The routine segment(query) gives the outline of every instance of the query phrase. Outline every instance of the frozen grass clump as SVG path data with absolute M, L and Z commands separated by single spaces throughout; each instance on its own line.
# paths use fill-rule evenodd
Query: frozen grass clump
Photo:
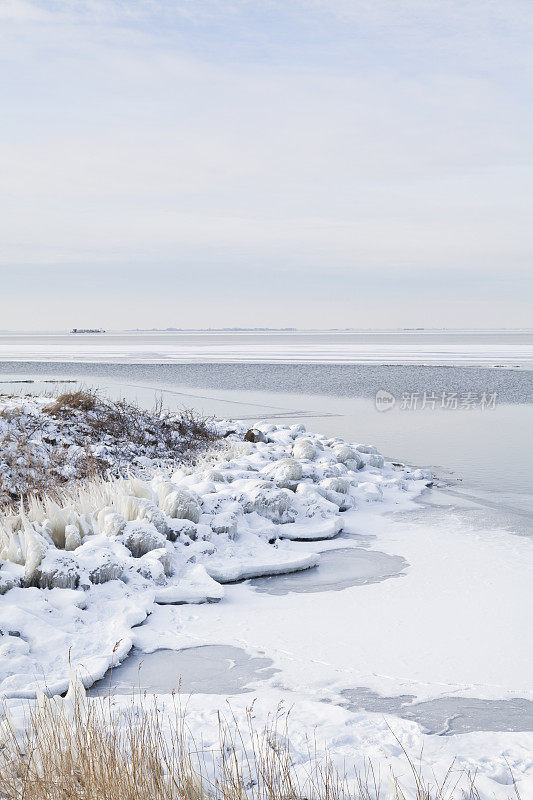
M 66 485 L 108 474 L 119 476 L 129 472 L 146 475 L 151 469 L 181 462 L 191 462 L 217 439 L 217 434 L 211 420 L 187 409 L 176 412 L 165 411 L 159 402 L 151 412 L 125 400 L 111 400 L 90 389 L 81 388 L 55 397 L 31 396 L 0 396 L 0 507 L 7 507 L 31 496 L 56 495 Z
M 208 735 L 209 747 L 196 740 L 187 725 L 187 713 L 176 694 L 166 705 L 134 695 L 126 704 L 116 705 L 112 697 L 89 698 L 80 681 L 73 679 L 65 697 L 47 697 L 41 693 L 35 703 L 26 705 L 23 724 L 6 716 L 0 723 L 0 797 L 4 800 L 194 800 L 403 800 L 479 800 L 475 774 L 451 767 L 444 776 L 427 778 L 401 745 L 408 769 L 401 780 L 388 772 L 383 780 L 379 766 L 354 753 L 354 762 L 366 764 L 363 770 L 348 766 L 340 773 L 334 762 L 334 754 L 318 744 L 310 733 L 306 761 L 294 757 L 291 745 L 290 714 L 279 708 L 262 728 L 255 720 L 253 705 L 249 708 L 243 725 L 230 713 L 229 720 L 218 714 Z M 520 799 L 517 787 L 510 775 L 509 798 Z

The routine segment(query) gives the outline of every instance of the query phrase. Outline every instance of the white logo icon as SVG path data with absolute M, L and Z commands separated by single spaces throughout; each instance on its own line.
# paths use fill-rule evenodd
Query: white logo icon
M 396 401 L 394 396 L 390 393 L 384 390 L 378 390 L 375 397 L 375 401 L 376 409 L 381 412 L 387 411 L 393 408 Z

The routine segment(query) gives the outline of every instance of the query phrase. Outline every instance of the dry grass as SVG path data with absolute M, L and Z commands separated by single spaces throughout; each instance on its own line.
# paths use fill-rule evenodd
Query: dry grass
M 209 418 L 204 417 L 189 409 L 183 409 L 177 414 L 164 409 L 160 400 L 152 411 L 148 411 L 135 404 L 124 399 L 115 401 L 101 396 L 94 390 L 80 389 L 59 395 L 53 403 L 43 410 L 52 417 L 71 422 L 83 413 L 82 421 L 89 439 L 100 441 L 108 437 L 120 443 L 125 441 L 138 447 L 155 446 L 162 450 L 180 455 L 189 450 L 196 450 L 203 443 L 211 441 L 215 438 Z M 177 433 L 180 438 L 179 444 L 176 438 Z
M 121 709 L 115 708 L 112 697 L 87 700 L 80 686 L 70 690 L 66 700 L 42 698 L 36 704 L 28 707 L 26 728 L 22 735 L 4 723 L 4 739 L 0 738 L 0 799 L 5 800 L 179 800 L 349 800 L 479 800 L 475 777 L 451 767 L 441 781 L 425 779 L 419 766 L 404 753 L 413 775 L 408 790 L 393 775 L 382 781 L 378 771 L 370 761 L 363 771 L 352 771 L 351 777 L 338 771 L 329 756 L 320 756 L 312 739 L 309 748 L 309 770 L 304 772 L 293 763 L 288 733 L 288 715 L 278 710 L 264 729 L 258 730 L 254 722 L 253 705 L 248 712 L 248 724 L 243 731 L 233 719 L 218 718 L 217 745 L 208 749 L 199 746 L 189 730 L 177 695 L 170 715 L 144 697 L 132 699 L 131 705 Z M 520 799 L 516 785 L 514 799 Z
M 191 461 L 216 439 L 211 419 L 204 417 L 189 409 L 173 413 L 163 409 L 161 400 L 151 412 L 125 400 L 114 401 L 101 396 L 94 390 L 83 388 L 56 396 L 39 414 L 29 415 L 20 408 L 7 408 L 0 411 L 0 416 L 6 423 L 0 436 L 0 508 L 7 508 L 29 496 L 56 496 L 68 484 L 109 474 L 118 477 L 131 471 L 135 457 L 143 456 L 160 463 Z M 105 443 L 105 454 L 95 453 L 95 447 Z
M 46 408 L 47 413 L 54 415 L 64 413 L 68 410 L 76 410 L 85 412 L 94 410 L 97 406 L 98 399 L 97 394 L 94 390 L 86 389 L 79 389 L 74 391 L 64 393 L 58 396 L 52 404 Z

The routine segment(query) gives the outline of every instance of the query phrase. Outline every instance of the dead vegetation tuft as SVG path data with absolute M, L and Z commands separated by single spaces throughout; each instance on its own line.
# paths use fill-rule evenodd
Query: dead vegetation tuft
M 60 394 L 51 405 L 45 408 L 45 412 L 55 415 L 64 414 L 74 410 L 85 412 L 94 410 L 97 406 L 98 397 L 95 391 L 88 389 L 81 389 L 74 391 Z
M 179 695 L 175 695 L 169 713 L 154 699 L 152 703 L 144 695 L 132 698 L 131 705 L 115 706 L 112 696 L 88 699 L 81 690 L 69 704 L 70 690 L 65 702 L 60 698 L 44 698 L 27 708 L 26 727 L 21 737 L 9 721 L 4 720 L 0 750 L 0 799 L 5 800 L 151 800 L 372 800 L 480 800 L 475 775 L 451 766 L 442 780 L 424 778 L 421 767 L 407 756 L 407 775 L 400 780 L 388 772 L 382 780 L 379 769 L 370 761 L 363 761 L 365 768 L 339 772 L 328 753 L 321 753 L 314 738 L 309 739 L 306 767 L 300 757 L 293 759 L 288 722 L 289 714 L 279 707 L 263 729 L 255 724 L 253 705 L 248 709 L 246 725 L 242 729 L 230 712 L 229 720 L 218 715 L 218 729 L 207 733 L 212 745 L 208 748 L 196 742 L 187 725 Z M 521 799 L 514 779 L 512 789 L 514 800 Z
M 164 409 L 160 400 L 151 411 L 125 400 L 112 400 L 91 389 L 82 388 L 56 396 L 48 405 L 34 406 L 28 411 L 32 398 L 25 396 L 18 405 L 12 402 L 0 411 L 0 508 L 10 506 L 29 496 L 55 495 L 69 484 L 106 475 L 117 477 L 130 473 L 145 474 L 151 466 L 168 466 L 178 462 L 190 462 L 218 438 L 212 420 L 187 408 L 174 413 Z

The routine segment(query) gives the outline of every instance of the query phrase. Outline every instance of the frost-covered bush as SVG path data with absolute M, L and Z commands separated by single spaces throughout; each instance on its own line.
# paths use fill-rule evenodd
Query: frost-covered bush
M 0 508 L 29 497 L 59 494 L 65 485 L 111 473 L 116 476 L 132 471 L 144 475 L 158 465 L 170 465 L 179 460 L 190 463 L 219 437 L 214 422 L 187 410 L 175 413 L 162 410 L 160 406 L 150 411 L 123 400 L 113 401 L 91 390 L 83 389 L 62 394 L 55 398 L 43 396 L 0 396 Z

